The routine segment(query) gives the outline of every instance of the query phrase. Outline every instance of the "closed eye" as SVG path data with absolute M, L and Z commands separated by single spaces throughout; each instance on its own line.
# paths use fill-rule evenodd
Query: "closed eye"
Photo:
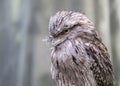
M 82 26 L 80 24 L 76 24 L 74 25 L 70 28 L 68 28 L 64 30 L 60 33 L 62 35 L 67 34 L 74 28 L 78 26 Z
M 57 37 L 61 35 L 66 35 L 67 34 L 76 27 L 78 26 L 82 26 L 79 24 L 74 24 L 76 25 L 71 26 L 73 27 L 67 28 L 61 32 L 54 36 L 55 37 Z

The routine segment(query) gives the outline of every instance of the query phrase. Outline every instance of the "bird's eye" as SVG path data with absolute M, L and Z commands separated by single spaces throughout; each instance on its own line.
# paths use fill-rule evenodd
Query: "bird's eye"
M 61 33 L 66 34 L 69 32 L 68 28 L 67 30 L 65 30 Z
M 66 33 L 70 30 L 64 30 L 65 34 Z

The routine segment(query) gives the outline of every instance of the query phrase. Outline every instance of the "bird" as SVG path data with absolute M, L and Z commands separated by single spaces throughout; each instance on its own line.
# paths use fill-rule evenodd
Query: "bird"
M 69 11 L 58 11 L 57 13 L 50 17 L 49 24 L 48 38 L 50 43 L 51 43 L 52 48 L 51 55 L 51 71 L 52 77 L 55 81 L 57 85 L 58 86 L 114 86 L 114 82 L 113 69 L 112 62 L 110 61 L 110 57 L 108 51 L 106 47 L 103 43 L 101 38 L 94 26 L 93 22 L 89 19 L 86 16 L 86 15 L 79 12 Z

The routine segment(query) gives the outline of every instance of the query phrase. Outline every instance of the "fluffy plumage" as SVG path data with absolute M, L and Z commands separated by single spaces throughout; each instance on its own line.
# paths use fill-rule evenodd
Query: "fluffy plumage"
M 60 11 L 50 18 L 49 27 L 49 39 L 53 47 L 53 49 L 51 55 L 51 62 L 52 60 L 51 69 L 53 80 L 54 78 L 58 86 L 113 86 L 113 71 L 112 67 L 111 62 L 109 59 L 109 55 L 107 50 L 105 46 L 102 42 L 96 31 L 92 22 L 84 15 L 78 12 L 66 11 Z

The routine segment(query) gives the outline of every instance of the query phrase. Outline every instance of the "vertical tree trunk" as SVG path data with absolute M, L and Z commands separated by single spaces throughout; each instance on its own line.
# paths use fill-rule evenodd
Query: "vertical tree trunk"
M 111 27 L 112 39 L 112 46 L 113 52 L 112 50 L 113 54 L 113 61 L 114 65 L 115 79 L 116 86 L 120 86 L 120 75 L 119 77 L 120 73 L 119 70 L 120 72 L 120 65 L 119 67 L 120 63 L 120 52 L 119 54 L 120 50 L 120 38 L 119 40 L 120 36 L 120 4 L 119 6 L 120 1 L 118 0 L 110 0 L 110 4 L 111 14 L 111 25 L 110 23 Z
M 117 18 L 118 23 L 118 27 L 116 32 L 115 41 L 115 45 L 114 43 L 115 46 L 117 59 L 118 61 L 118 66 L 117 67 L 119 68 L 116 69 L 117 71 L 116 77 L 118 75 L 120 75 L 120 0 L 115 0 L 116 4 L 115 7 L 116 5 Z M 118 76 L 118 81 L 117 79 L 118 83 L 118 86 L 120 86 L 120 76 Z M 119 71 L 119 72 L 118 73 L 118 71 Z
M 13 30 L 12 23 L 13 23 L 12 18 L 12 9 L 11 0 L 0 0 L 0 86 L 16 86 L 16 77 L 17 73 L 15 72 L 17 72 L 16 67 L 17 69 L 17 58 L 18 60 L 17 55 L 18 51 L 17 48 L 17 44 L 15 38 L 15 34 Z
M 30 0 L 23 0 L 22 4 L 21 8 L 22 6 L 21 13 L 21 18 L 22 18 L 20 22 L 21 28 L 20 26 L 21 31 L 20 29 L 20 37 L 21 37 L 20 41 L 21 39 L 20 44 L 20 52 L 19 50 L 20 54 L 19 52 L 18 67 L 18 75 L 17 80 L 18 78 L 17 82 L 17 86 L 26 86 L 26 80 L 27 80 L 25 76 L 26 76 L 27 72 L 26 74 L 27 70 L 27 64 L 28 64 L 26 60 L 27 60 L 26 56 L 27 58 L 27 40 L 28 36 L 27 38 L 28 34 L 28 30 L 30 22 L 30 18 L 31 10 L 30 6 L 31 6 Z
M 93 21 L 92 22 L 96 23 L 95 22 L 95 9 L 94 2 L 96 1 L 92 0 L 87 1 L 89 0 L 84 0 L 84 5 L 85 3 L 84 8 L 85 11 L 87 16 L 89 16 L 89 19 Z M 88 8 L 89 8 L 89 9 L 88 10 Z

